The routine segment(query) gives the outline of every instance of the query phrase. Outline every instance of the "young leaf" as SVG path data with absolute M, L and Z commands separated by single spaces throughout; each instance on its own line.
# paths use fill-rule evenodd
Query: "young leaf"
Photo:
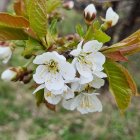
M 132 95 L 136 95 L 137 94 L 137 90 L 136 85 L 131 76 L 127 70 L 127 69 L 123 67 L 123 66 L 113 61 L 109 60 L 107 60 L 104 66 L 105 70 L 106 73 L 108 77 L 109 83 L 110 92 L 112 93 L 115 98 L 116 101 L 119 108 L 122 112 L 126 110 L 130 103 Z
M 110 41 L 111 37 L 106 34 L 106 33 L 99 29 L 97 30 L 96 28 L 94 31 L 93 37 L 94 35 L 94 39 L 99 41 L 100 42 L 105 43 Z
M 107 58 L 108 58 L 115 61 L 123 61 L 124 62 L 129 60 L 119 51 L 117 51 L 115 52 L 104 54 Z
M 61 2 L 61 0 L 47 0 L 47 13 L 50 13 L 60 6 Z
M 16 14 L 17 15 L 24 16 L 25 14 L 25 4 L 23 0 L 16 0 L 14 3 L 14 10 Z
M 90 28 L 88 29 L 86 34 L 84 38 L 86 39 L 84 40 L 90 40 L 94 39 L 99 41 L 100 42 L 105 43 L 110 41 L 111 37 L 109 36 L 99 28 L 99 26 L 98 22 L 95 22 L 92 26 L 88 27 Z
M 41 103 L 44 103 L 44 90 L 43 89 L 39 91 L 35 94 L 36 102 L 37 106 L 40 106 Z
M 76 31 L 80 36 L 81 37 L 85 36 L 84 35 L 84 30 L 82 26 L 80 25 L 82 24 L 78 24 L 76 27 Z
M 30 0 L 30 7 L 28 7 L 29 13 L 29 19 L 31 27 L 34 31 L 40 38 L 45 37 L 47 33 L 48 21 L 47 5 L 47 0 Z
M 109 47 L 108 47 L 102 51 L 104 54 L 112 53 L 118 51 L 122 52 L 121 53 L 121 54 L 126 55 L 131 55 L 140 51 L 140 30 L 137 31 L 130 36 L 120 42 L 113 45 Z
M 23 17 L 19 16 L 15 16 L 8 14 L 4 13 L 0 13 L 0 41 L 13 40 L 24 40 L 28 39 L 28 35 L 24 32 L 28 27 L 29 29 L 29 24 L 28 20 Z
M 15 40 L 27 40 L 28 39 L 28 35 L 26 34 L 25 33 L 23 29 L 22 28 L 18 28 L 4 27 L 0 26 L 0 41 Z
M 20 16 L 16 16 L 5 13 L 0 13 L 0 26 L 8 27 L 17 28 L 29 28 L 29 21 L 25 18 Z
M 26 58 L 30 58 L 32 55 L 36 55 L 37 54 L 43 49 L 41 44 L 36 40 L 32 39 L 34 38 L 28 38 L 30 39 L 26 41 L 26 46 L 22 55 Z

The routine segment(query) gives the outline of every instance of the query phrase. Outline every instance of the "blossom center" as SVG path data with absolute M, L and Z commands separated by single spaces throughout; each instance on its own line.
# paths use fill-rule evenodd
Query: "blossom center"
M 80 104 L 81 108 L 90 108 L 92 106 L 92 102 L 91 104 L 89 97 L 84 95 L 84 96 Z
M 92 63 L 88 60 L 86 58 L 87 54 L 82 52 L 78 57 L 78 61 L 84 64 L 91 65 Z
M 55 60 L 50 60 L 48 64 L 47 63 L 48 67 L 48 71 L 52 73 L 60 72 L 59 71 L 58 62 L 54 61 Z

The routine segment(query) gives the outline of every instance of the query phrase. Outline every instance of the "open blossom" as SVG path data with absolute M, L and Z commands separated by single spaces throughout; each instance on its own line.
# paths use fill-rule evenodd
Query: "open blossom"
M 102 43 L 101 43 L 96 40 L 91 40 L 93 41 L 89 41 L 83 45 L 83 47 L 82 48 L 83 41 L 82 41 L 78 44 L 77 49 L 74 50 L 69 53 L 74 56 L 73 64 L 79 73 L 80 75 L 80 79 L 82 84 L 88 83 L 92 81 L 93 80 L 95 76 L 101 78 L 107 77 L 106 76 L 106 74 L 102 72 L 103 68 L 103 64 L 105 63 L 105 56 L 100 52 L 98 51 L 101 49 L 102 45 Z
M 106 14 L 105 21 L 109 23 L 110 21 L 111 26 L 112 26 L 116 25 L 119 19 L 119 16 L 116 12 L 115 13 L 111 7 L 109 9 L 108 7 Z
M 86 93 L 82 93 L 80 94 L 74 98 L 66 101 L 67 100 L 63 100 L 63 106 L 64 108 L 69 110 L 73 110 L 77 109 L 81 114 L 86 114 L 92 112 L 101 112 L 102 110 L 102 105 L 100 101 L 100 100 L 95 96 L 99 94 L 97 93 L 92 93 L 90 94 Z
M 96 10 L 95 6 L 92 4 L 90 4 L 85 8 L 84 13 L 84 17 L 86 21 L 86 23 L 91 24 L 94 19 L 95 19 L 97 11 Z
M 75 72 L 76 73 L 74 68 L 73 65 L 67 62 L 65 57 L 61 55 L 60 55 L 56 52 L 47 52 L 40 55 L 39 55 L 34 59 L 33 63 L 39 65 L 36 70 L 36 72 L 33 76 L 33 80 L 34 79 L 36 83 L 41 84 L 45 83 L 46 88 L 50 91 L 55 90 L 59 90 L 63 88 L 64 86 L 65 80 L 73 80 L 75 76 Z
M 44 89 L 44 97 L 47 102 L 54 105 L 58 104 L 62 99 L 68 100 L 69 99 L 74 98 L 74 93 L 66 84 L 62 90 L 54 91 L 50 91 L 47 89 L 46 88 L 44 84 L 40 85 L 33 93 L 34 94 L 39 91 L 39 90 Z
M 11 69 L 8 69 L 4 71 L 1 76 L 1 79 L 5 81 L 11 81 L 15 79 L 17 75 L 17 73 Z
M 12 51 L 10 47 L 5 47 L 7 46 L 3 47 L 5 46 L 0 46 L 0 61 L 1 59 L 3 63 L 7 63 L 10 59 L 12 55 Z

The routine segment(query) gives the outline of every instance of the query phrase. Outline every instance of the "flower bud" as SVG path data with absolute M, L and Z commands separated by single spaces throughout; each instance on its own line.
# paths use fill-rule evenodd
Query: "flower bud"
M 15 79 L 16 79 L 17 75 L 17 72 L 12 70 L 13 69 L 8 69 L 4 71 L 1 76 L 1 79 L 5 81 L 11 81 Z
M 68 9 L 66 10 L 70 10 L 73 9 L 74 5 L 74 1 L 68 1 L 63 4 L 63 8 Z
M 111 27 L 117 24 L 117 23 L 119 19 L 119 15 L 115 12 L 114 11 L 111 7 L 107 9 L 105 20 L 106 23 L 110 24 Z
M 85 21 L 88 25 L 92 24 L 92 23 L 96 16 L 97 11 L 96 10 L 95 6 L 92 4 L 91 4 L 87 6 L 84 11 L 84 15 Z
M 11 57 L 12 53 L 12 51 L 10 47 L 6 46 L 1 46 L 0 44 L 0 61 L 1 59 L 3 63 L 7 63 Z

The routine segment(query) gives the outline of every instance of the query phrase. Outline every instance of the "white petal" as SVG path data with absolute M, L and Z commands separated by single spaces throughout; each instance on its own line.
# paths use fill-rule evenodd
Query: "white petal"
M 100 78 L 104 78 L 108 76 L 103 72 L 97 71 L 92 72 L 98 77 Z
M 119 19 L 119 16 L 116 12 L 115 13 L 111 7 L 107 9 L 106 16 L 106 21 L 112 21 L 112 26 L 116 25 Z
M 64 79 L 67 80 L 73 80 L 75 77 L 76 72 L 73 65 L 67 62 L 63 63 L 61 63 L 60 68 L 60 72 Z
M 65 100 L 69 99 L 74 98 L 74 93 L 67 85 L 67 89 L 64 91 L 63 95 L 64 99 L 67 99 Z
M 87 59 L 91 61 L 93 64 L 94 66 L 94 64 L 99 65 L 103 65 L 105 62 L 105 57 L 102 53 L 98 52 L 94 52 L 96 53 L 89 54 L 87 57 Z
M 40 90 L 45 88 L 45 84 L 41 84 L 43 85 L 38 86 L 34 92 L 32 93 L 34 94 L 38 92 Z
M 102 104 L 98 98 L 96 96 L 94 92 L 91 97 L 92 99 L 92 101 L 94 105 L 95 109 L 91 111 L 93 112 L 98 111 L 96 112 L 101 112 L 102 110 Z
M 99 50 L 100 50 L 103 45 L 103 44 L 99 42 L 96 40 L 91 40 L 93 41 L 89 41 L 86 43 L 85 44 L 83 47 L 83 51 L 87 53 L 95 52 Z
M 60 55 L 56 52 L 47 52 L 45 53 L 44 53 L 40 55 L 36 56 L 36 57 L 33 62 L 35 64 L 47 64 L 50 60 L 54 60 L 58 62 L 61 61 L 66 61 L 65 57 L 61 55 Z
M 92 77 L 88 77 L 80 76 L 80 84 L 85 84 L 91 82 L 93 79 L 93 75 Z
M 80 81 L 80 79 L 76 77 L 72 80 L 65 80 L 65 83 L 69 83 L 78 82 Z
M 45 82 L 45 78 L 47 73 L 48 73 L 47 67 L 45 65 L 41 65 L 37 67 L 36 72 L 33 76 L 34 81 L 39 84 L 41 84 Z
M 71 85 L 71 90 L 75 92 L 78 92 L 80 89 L 80 83 L 76 81 L 77 82 L 72 82 Z
M 96 76 L 95 75 L 93 81 L 89 83 L 90 85 L 91 86 L 98 89 L 104 85 L 104 80 L 100 78 L 99 78 Z
M 69 110 L 73 110 L 76 109 L 80 101 L 81 97 L 82 96 L 77 95 L 79 96 L 77 96 L 74 98 L 67 101 L 68 100 L 63 100 L 62 105 L 65 109 Z
M 93 4 L 89 4 L 84 10 L 85 16 L 89 13 L 92 18 L 93 13 L 94 14 L 96 15 L 97 12 L 95 6 Z
M 91 70 L 88 65 L 78 62 L 76 63 L 76 67 L 78 71 L 80 74 L 81 75 L 85 77 L 92 77 L 92 74 Z
M 78 56 L 80 54 L 82 45 L 83 44 L 83 40 L 78 44 L 77 49 L 71 51 L 70 54 L 74 56 Z
M 92 94 L 85 94 L 87 93 L 83 94 L 83 95 L 80 102 L 79 106 L 77 108 L 78 112 L 79 110 L 81 114 L 86 114 L 90 112 L 101 112 L 102 110 L 102 105 L 99 99 L 98 99 L 94 93 Z
M 52 53 L 55 54 L 55 56 L 57 56 L 55 57 L 55 60 L 59 60 L 57 58 L 59 58 L 61 61 L 66 61 L 66 58 L 64 56 L 57 53 L 56 51 L 54 51 Z M 56 57 L 58 57 L 56 58 Z
M 67 90 L 67 86 L 65 85 L 59 90 L 51 90 L 52 94 L 57 95 L 63 94 L 65 90 L 66 92 Z
M 54 90 L 58 90 L 62 89 L 64 85 L 64 81 L 60 73 L 52 74 L 54 73 L 48 73 L 45 78 L 45 85 L 46 87 L 49 91 Z
M 62 96 L 60 95 L 54 95 L 49 91 L 46 89 L 45 88 L 44 97 L 46 101 L 47 99 L 47 102 L 54 105 L 58 104 L 61 100 Z

